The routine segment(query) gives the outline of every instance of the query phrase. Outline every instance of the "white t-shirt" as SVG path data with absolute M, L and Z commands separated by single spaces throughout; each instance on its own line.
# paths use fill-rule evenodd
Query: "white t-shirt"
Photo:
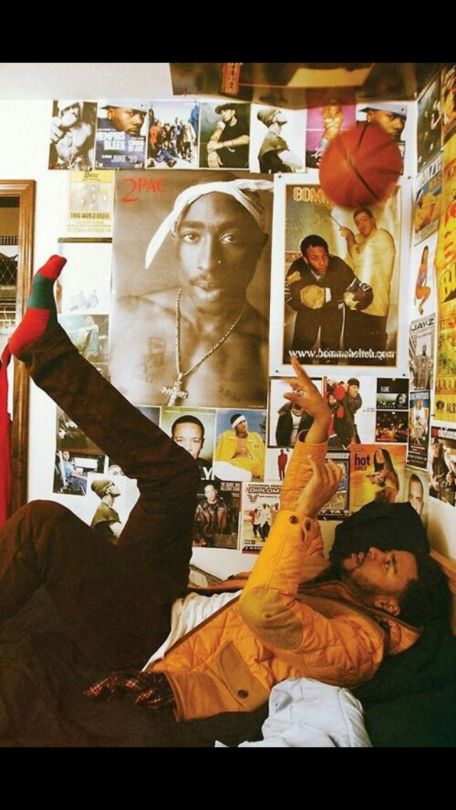
M 390 294 L 391 284 L 395 258 L 395 243 L 390 233 L 382 228 L 377 228 L 365 239 L 359 235 L 356 239 L 356 244 L 352 261 L 353 269 L 359 280 L 370 285 L 373 291 L 373 302 L 362 312 L 366 314 L 384 317 L 389 314 Z
M 301 415 L 295 415 L 291 410 L 292 424 L 292 430 L 290 435 L 289 442 L 290 446 L 294 446 L 296 441 L 299 429 L 299 425 L 302 417 Z
M 231 593 L 220 593 L 209 596 L 205 596 L 190 592 L 186 597 L 175 600 L 172 607 L 171 618 L 171 629 L 168 636 L 160 647 L 151 656 L 143 668 L 145 670 L 153 662 L 163 658 L 168 649 L 185 635 L 235 598 L 240 595 L 241 591 Z

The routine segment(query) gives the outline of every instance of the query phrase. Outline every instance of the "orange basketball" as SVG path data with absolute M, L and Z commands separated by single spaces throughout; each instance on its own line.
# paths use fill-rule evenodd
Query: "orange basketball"
M 350 208 L 372 204 L 388 196 L 395 184 L 402 170 L 402 157 L 397 144 L 380 126 L 374 123 L 360 122 L 350 129 L 339 133 L 329 145 L 322 156 L 319 172 L 321 187 L 331 201 L 339 205 Z

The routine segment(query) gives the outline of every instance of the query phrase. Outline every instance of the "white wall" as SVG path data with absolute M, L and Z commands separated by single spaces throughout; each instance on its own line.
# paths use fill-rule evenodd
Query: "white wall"
M 52 101 L 0 101 L 0 130 L 1 134 L 0 175 L 1 179 L 32 179 L 36 181 L 35 224 L 34 267 L 39 267 L 50 254 L 59 252 L 57 240 L 63 231 L 64 202 L 68 180 L 67 172 L 49 171 L 47 167 L 49 144 L 49 131 Z M 52 466 L 48 459 L 53 457 L 55 437 L 55 408 L 49 405 L 46 396 L 32 385 L 30 408 L 29 469 L 29 499 L 48 497 L 52 489 Z

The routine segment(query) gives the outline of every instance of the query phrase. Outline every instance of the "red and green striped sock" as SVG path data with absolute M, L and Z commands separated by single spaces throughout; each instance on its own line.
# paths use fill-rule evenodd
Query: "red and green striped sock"
M 60 274 L 67 260 L 61 256 L 53 255 L 48 260 L 44 266 L 40 268 L 33 278 L 31 291 L 27 303 L 26 311 L 21 322 L 12 335 L 8 344 L 11 354 L 18 355 L 31 343 L 43 334 L 50 324 L 57 324 L 57 312 L 54 297 L 54 283 Z

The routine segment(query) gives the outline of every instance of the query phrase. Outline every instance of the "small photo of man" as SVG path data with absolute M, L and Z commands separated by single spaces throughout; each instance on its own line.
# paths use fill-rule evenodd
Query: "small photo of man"
M 144 101 L 117 99 L 109 99 L 99 103 L 98 110 L 96 144 L 96 168 L 109 168 L 114 169 L 125 168 L 144 168 L 146 159 L 147 114 L 149 110 L 149 103 Z
M 304 162 L 305 128 L 306 114 L 305 110 L 285 110 L 275 107 L 266 107 L 262 105 L 251 105 L 250 152 L 249 164 L 251 171 L 272 174 L 279 172 L 294 172 L 303 170 Z
M 205 483 L 201 482 L 197 497 L 198 501 L 195 514 L 193 546 L 237 549 L 238 535 L 239 509 L 241 483 L 231 482 L 209 481 Z
M 116 545 L 130 513 L 139 496 L 139 491 L 135 480 L 131 479 L 115 470 L 113 465 L 106 473 L 89 472 L 87 486 L 87 504 L 84 518 L 95 531 L 110 542 Z
M 199 162 L 200 168 L 221 169 L 247 169 L 249 165 L 250 119 L 250 105 L 228 101 L 224 103 L 201 103 L 200 156 Z
M 85 171 L 93 170 L 95 154 L 94 150 L 96 115 L 97 103 L 68 99 L 53 101 L 50 136 L 49 169 L 57 169 Z
M 269 448 L 266 450 L 265 473 L 264 477 L 266 481 L 271 482 L 284 480 L 288 464 L 291 458 L 292 452 L 292 448 L 288 447 L 282 448 Z
M 249 409 L 237 410 L 231 409 L 217 411 L 216 430 L 217 439 L 214 456 L 214 473 L 216 477 L 226 481 L 249 481 L 253 479 L 259 480 L 263 479 L 264 471 L 266 446 L 265 445 L 266 411 Z
M 278 379 L 270 378 L 269 410 L 269 424 L 268 447 L 293 448 L 298 435 L 303 431 L 305 436 L 314 420 L 300 406 L 285 399 L 282 394 L 290 391 L 290 386 L 286 379 Z M 311 378 L 315 385 L 321 392 L 322 382 L 321 378 Z
M 427 523 L 428 494 L 429 488 L 429 477 L 426 471 L 416 471 L 406 468 L 404 478 L 404 489 L 405 497 L 418 514 L 425 526 Z
M 215 417 L 215 410 L 207 409 L 191 409 L 163 407 L 160 426 L 173 440 L 177 444 L 183 447 L 196 461 L 200 469 L 201 478 L 204 480 L 213 479 L 213 460 Z

